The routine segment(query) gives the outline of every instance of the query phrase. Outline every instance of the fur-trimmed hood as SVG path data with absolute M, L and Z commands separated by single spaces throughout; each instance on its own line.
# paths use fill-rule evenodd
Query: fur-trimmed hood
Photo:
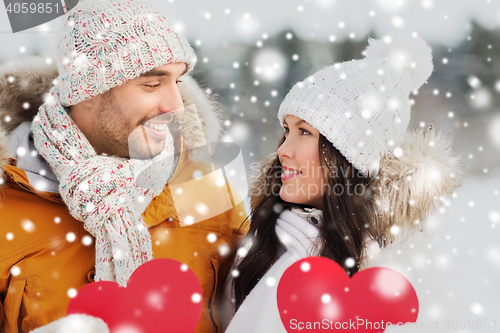
M 396 241 L 403 242 L 417 231 L 424 230 L 424 221 L 459 187 L 463 173 L 461 165 L 461 159 L 451 151 L 452 137 L 437 133 L 431 128 L 424 129 L 420 128 L 408 130 L 401 145 L 402 153 L 397 156 L 391 153 L 382 157 L 380 173 L 369 187 L 369 191 L 374 194 L 375 210 L 373 218 L 376 235 L 369 235 L 378 238 L 377 242 L 384 247 Z M 264 199 L 265 193 L 259 190 L 263 188 L 266 180 L 266 170 L 269 170 L 276 157 L 276 152 L 264 158 L 254 174 L 250 194 L 252 210 Z
M 3 174 L 1 168 L 11 156 L 9 156 L 9 135 L 22 121 L 31 121 L 38 111 L 39 106 L 43 104 L 44 96 L 50 89 L 57 76 L 57 69 L 55 64 L 48 64 L 42 57 L 28 57 L 3 64 L 0 68 L 0 180 Z M 187 156 L 196 161 L 201 155 L 190 154 L 192 149 L 202 146 L 207 142 L 217 141 L 220 137 L 222 128 L 221 124 L 220 111 L 215 101 L 205 94 L 202 89 L 192 77 L 185 75 L 182 83 L 179 83 L 179 88 L 185 107 L 195 104 L 196 108 L 186 108 L 184 113 L 175 117 L 170 126 L 174 137 L 182 134 Z

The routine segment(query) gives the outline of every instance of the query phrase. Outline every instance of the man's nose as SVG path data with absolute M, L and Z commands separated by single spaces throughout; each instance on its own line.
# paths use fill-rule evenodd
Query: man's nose
M 173 115 L 177 115 L 182 114 L 184 110 L 184 106 L 180 92 L 177 84 L 173 83 L 174 84 L 168 86 L 162 94 L 160 98 L 161 98 L 159 105 L 159 111 L 163 113 L 169 113 Z

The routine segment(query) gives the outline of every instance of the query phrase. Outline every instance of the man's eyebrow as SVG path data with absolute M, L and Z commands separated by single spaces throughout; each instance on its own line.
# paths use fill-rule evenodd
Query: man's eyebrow
M 164 76 L 170 77 L 173 74 L 169 71 L 167 71 L 158 69 L 154 69 L 150 71 L 142 74 L 140 75 L 141 79 L 143 77 Z M 180 76 L 181 76 L 187 73 L 188 72 L 188 68 L 187 65 L 184 71 Z
M 168 77 L 172 75 L 171 72 L 162 70 L 154 69 L 150 71 L 142 74 L 141 73 L 140 77 L 144 77 L 161 76 L 166 76 Z

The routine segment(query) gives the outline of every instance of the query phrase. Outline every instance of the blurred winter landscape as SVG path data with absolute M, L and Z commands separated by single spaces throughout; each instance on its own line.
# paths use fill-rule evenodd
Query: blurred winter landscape
M 225 0 L 150 0 L 172 23 L 175 29 L 183 32 L 196 50 L 199 60 L 192 74 L 220 104 L 225 121 L 224 141 L 233 142 L 241 147 L 247 170 L 251 169 L 251 164 L 277 148 L 277 143 L 283 132 L 277 119 L 277 108 L 293 84 L 320 69 L 338 62 L 361 57 L 369 37 L 376 38 L 391 30 L 404 30 L 417 33 L 432 45 L 435 70 L 428 83 L 412 95 L 413 102 L 411 126 L 427 126 L 431 121 L 436 128 L 454 137 L 454 150 L 462 156 L 467 173 L 462 187 L 453 201 L 445 201 L 442 208 L 428 221 L 426 234 L 432 244 L 422 267 L 412 266 L 415 271 L 421 269 L 446 270 L 455 276 L 464 298 L 466 312 L 464 318 L 496 321 L 496 327 L 484 328 L 449 329 L 449 332 L 500 332 L 500 163 L 500 0 L 295 0 L 269 1 L 259 0 L 240 2 Z M 43 56 L 52 61 L 57 46 L 56 31 L 61 22 L 61 18 L 23 32 L 12 34 L 5 8 L 0 7 L 0 64 L 12 59 L 34 54 Z

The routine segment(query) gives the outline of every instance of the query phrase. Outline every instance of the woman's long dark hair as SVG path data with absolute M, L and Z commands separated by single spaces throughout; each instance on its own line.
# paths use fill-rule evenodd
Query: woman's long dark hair
M 321 133 L 318 144 L 320 162 L 325 178 L 325 193 L 323 197 L 323 226 L 320 230 L 320 236 L 322 240 L 320 255 L 334 260 L 342 266 L 347 273 L 351 275 L 358 271 L 363 247 L 363 231 L 374 235 L 371 218 L 373 213 L 373 201 L 372 196 L 367 189 L 370 183 L 370 179 L 361 175 L 346 159 Z M 265 170 L 265 181 L 260 191 L 263 191 L 263 199 L 252 208 L 250 230 L 242 243 L 243 247 L 248 239 L 252 239 L 252 246 L 238 266 L 238 276 L 234 281 L 236 308 L 238 308 L 246 297 L 276 260 L 277 250 L 280 244 L 275 231 L 276 222 L 282 210 L 294 206 L 301 206 L 283 201 L 279 195 L 279 190 L 282 185 L 281 176 L 282 166 L 277 155 L 269 169 Z M 347 258 L 354 258 L 357 264 L 352 267 L 347 267 L 346 262 Z M 280 145 L 284 142 L 285 138 L 280 139 Z

